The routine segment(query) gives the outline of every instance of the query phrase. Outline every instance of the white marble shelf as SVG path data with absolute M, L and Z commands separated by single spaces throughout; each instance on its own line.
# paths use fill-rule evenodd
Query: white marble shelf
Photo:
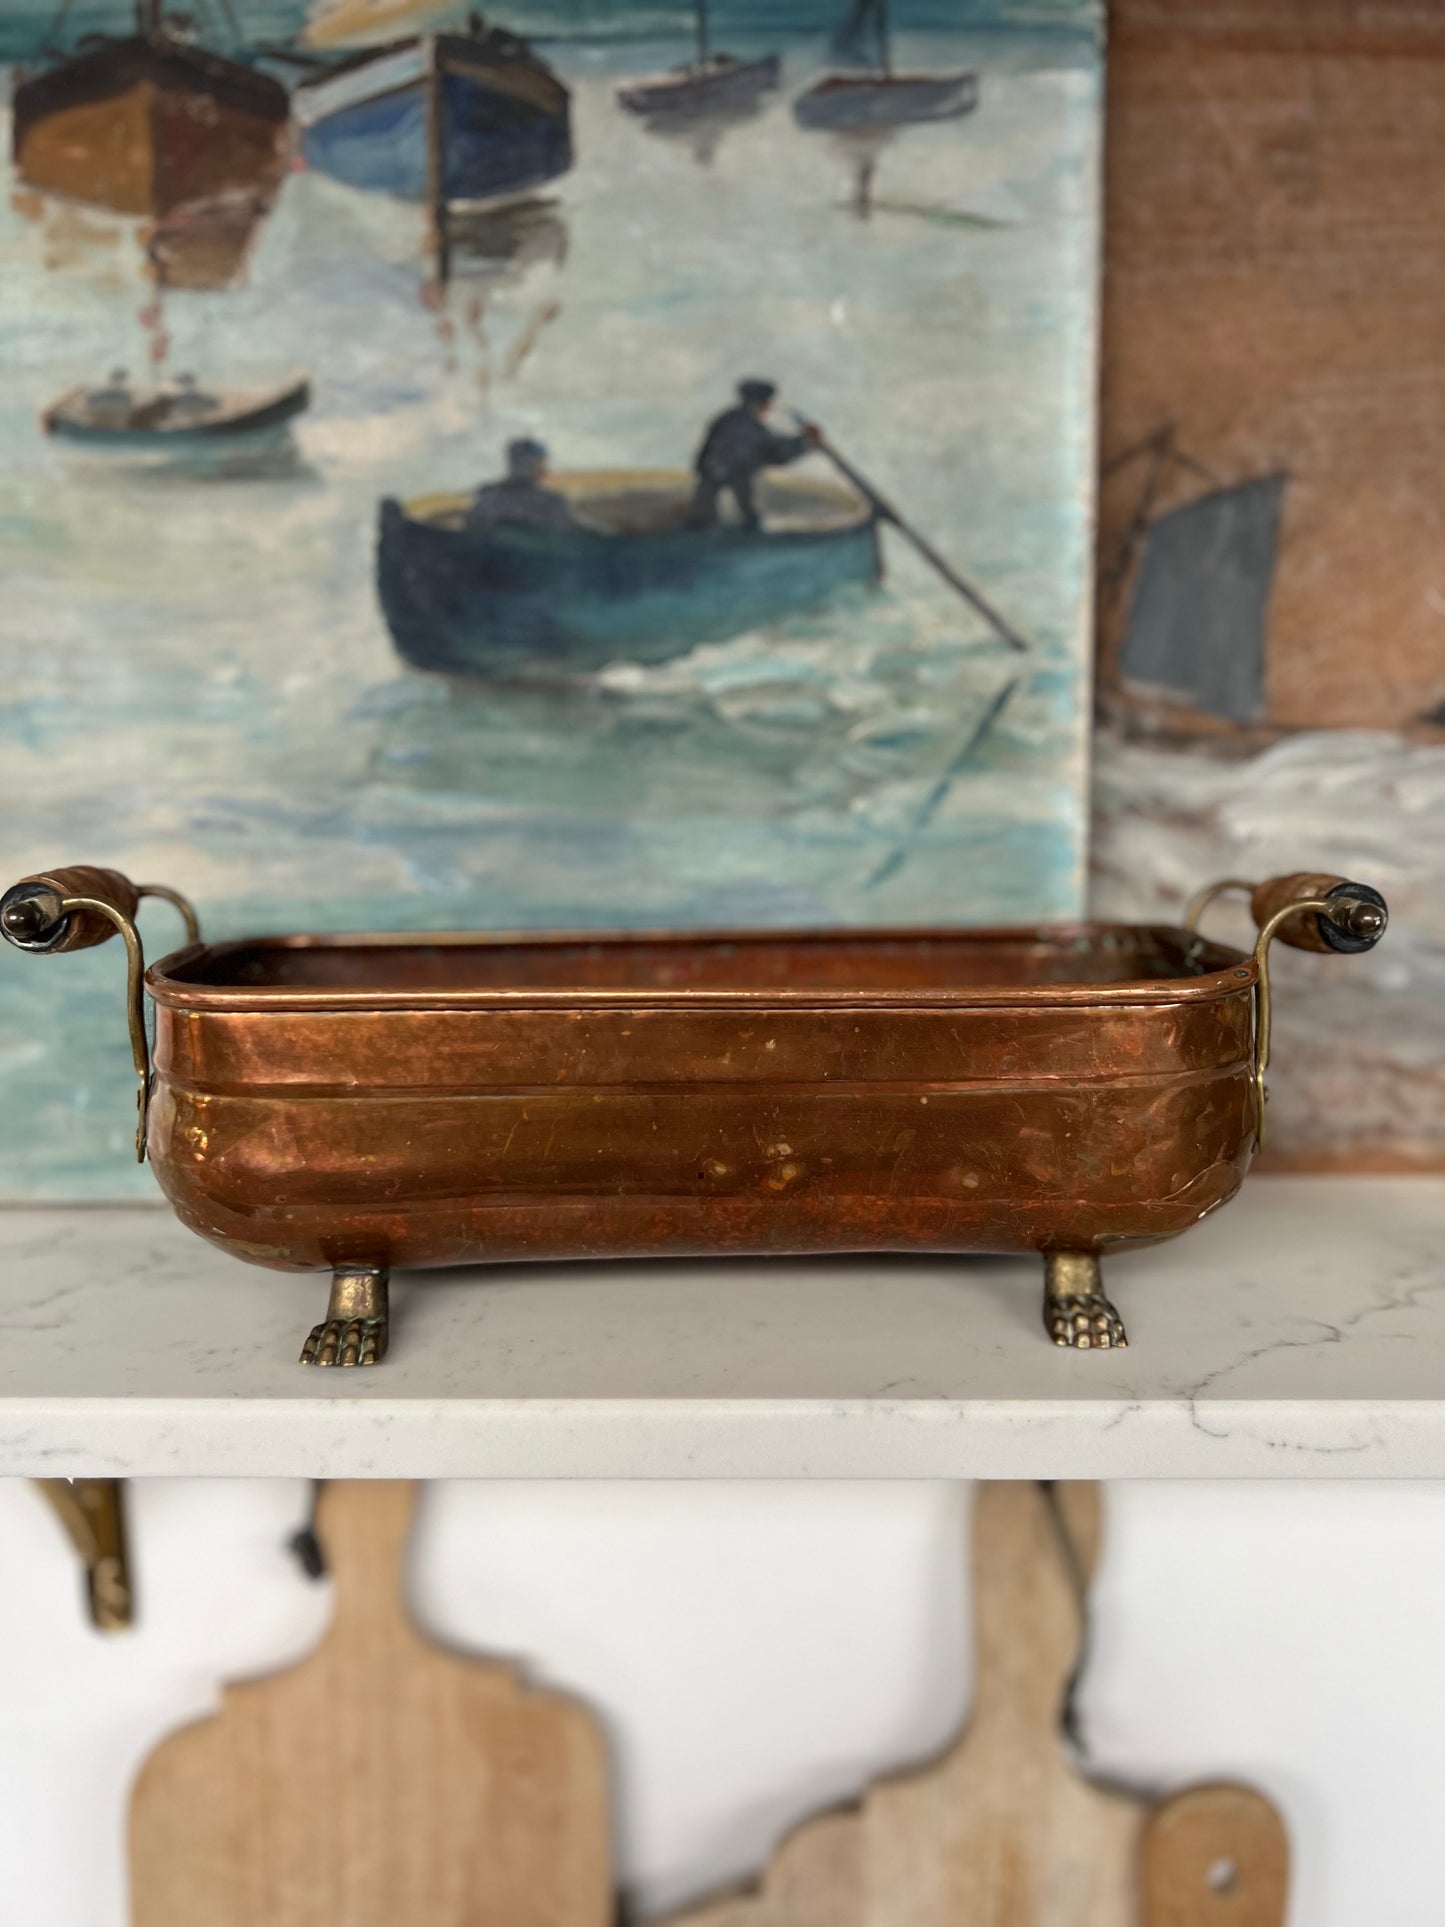
M 1233 1204 L 1175 1244 L 1111 1260 L 1106 1275 L 1133 1342 L 1122 1354 L 1055 1351 L 1040 1329 L 1040 1269 L 1034 1261 L 900 1258 L 514 1266 L 395 1280 L 392 1355 L 378 1370 L 308 1371 L 294 1362 L 301 1337 L 323 1306 L 325 1282 L 246 1268 L 201 1244 L 160 1208 L 14 1209 L 0 1213 L 0 1473 L 506 1477 L 1445 1477 L 1445 1179 L 1254 1178 Z

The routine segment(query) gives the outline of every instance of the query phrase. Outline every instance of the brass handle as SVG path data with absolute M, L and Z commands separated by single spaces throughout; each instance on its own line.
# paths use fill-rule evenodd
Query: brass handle
M 1258 934 L 1254 949 L 1257 972 L 1254 1071 L 1256 1099 L 1256 1149 L 1264 1145 L 1266 1094 L 1265 1077 L 1270 1055 L 1272 1016 L 1269 950 L 1275 938 L 1295 948 L 1320 953 L 1358 954 L 1372 949 L 1386 933 L 1389 912 L 1383 896 L 1370 886 L 1325 873 L 1294 873 L 1257 884 L 1233 877 L 1208 886 L 1193 899 L 1186 913 L 1186 927 L 1193 933 L 1205 908 L 1220 895 L 1233 889 L 1247 893 Z
M 12 886 L 0 899 L 0 934 L 16 948 L 38 955 L 57 955 L 93 947 L 119 933 L 127 950 L 127 1013 L 132 1054 L 138 1080 L 136 1150 L 138 1162 L 146 1156 L 146 1118 L 150 1080 L 149 1050 L 144 1017 L 144 954 L 135 919 L 140 900 L 156 896 L 174 904 L 184 919 L 189 944 L 199 942 L 199 923 L 189 901 L 166 885 L 134 884 L 120 872 L 89 866 L 71 866 L 31 875 Z
M 1273 923 L 1273 934 L 1292 947 L 1314 952 L 1357 954 L 1373 948 L 1387 930 L 1388 911 L 1384 898 L 1373 888 L 1337 876 L 1299 873 L 1262 883 L 1251 895 L 1251 910 L 1261 935 Z

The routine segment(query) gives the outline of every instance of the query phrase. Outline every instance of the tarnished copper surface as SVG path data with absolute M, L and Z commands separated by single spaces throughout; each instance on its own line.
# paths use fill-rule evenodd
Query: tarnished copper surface
M 157 1007 L 149 1152 L 162 1186 L 186 1224 L 242 1258 L 288 1268 L 436 1266 L 472 1260 L 627 1254 L 884 1250 L 1095 1252 L 1176 1234 L 1230 1196 L 1246 1171 L 1253 1139 L 1253 959 L 1180 931 L 1090 926 L 1032 931 L 524 938 L 291 938 L 183 950 L 152 969 L 146 982 Z
M 136 902 L 154 894 L 173 902 L 195 938 L 195 912 L 173 889 L 77 869 L 33 874 L 0 896 L 0 938 L 41 956 L 122 934 L 129 958 L 127 1010 L 141 1093 L 138 1144 L 185 1224 L 235 1255 L 272 1268 L 333 1271 L 330 1306 L 301 1351 L 305 1365 L 375 1365 L 388 1348 L 388 1269 L 519 1258 L 829 1251 L 1041 1252 L 1045 1258 L 1044 1326 L 1056 1344 L 1097 1351 L 1128 1342 L 1100 1281 L 1102 1253 L 1175 1235 L 1233 1195 L 1263 1134 L 1270 1021 L 1268 954 L 1272 939 L 1343 953 L 1371 949 L 1388 927 L 1385 900 L 1367 886 L 1309 872 L 1258 886 L 1233 878 L 1199 893 L 1184 929 L 1092 925 L 1041 929 L 510 937 L 463 934 L 274 938 L 181 949 L 144 976 L 157 1011 L 153 1065 L 147 1051 Z M 1222 890 L 1249 891 L 1261 928 L 1251 957 L 1208 942 L 1191 926 Z

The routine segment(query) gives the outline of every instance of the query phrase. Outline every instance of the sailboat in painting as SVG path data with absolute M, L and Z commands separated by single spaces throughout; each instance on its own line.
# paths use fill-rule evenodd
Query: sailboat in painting
M 415 36 L 357 54 L 298 84 L 293 99 L 306 164 L 348 185 L 446 208 L 493 203 L 529 192 L 567 172 L 572 163 L 570 92 L 522 37 L 472 16 L 465 32 Z
M 1148 530 L 1118 663 L 1124 681 L 1211 716 L 1244 726 L 1258 724 L 1265 712 L 1265 645 L 1268 598 L 1273 576 L 1285 477 L 1269 475 L 1216 490 L 1159 517 Z
M 965 71 L 947 75 L 900 74 L 893 67 L 887 0 L 853 0 L 850 14 L 834 40 L 834 51 L 840 60 L 861 63 L 866 71 L 827 74 L 798 96 L 792 109 L 798 126 L 811 130 L 843 133 L 885 130 L 957 118 L 972 112 L 977 103 L 977 76 Z
M 1142 457 L 1148 458 L 1143 487 L 1113 565 L 1101 573 L 1101 592 L 1106 602 L 1119 592 L 1137 563 L 1113 681 L 1131 716 L 1150 715 L 1173 731 L 1258 726 L 1266 716 L 1266 653 L 1269 599 L 1275 570 L 1287 476 L 1273 473 L 1224 484 L 1176 448 L 1172 429 L 1166 429 L 1105 466 L 1106 479 Z M 1205 490 L 1159 513 L 1156 505 L 1172 474 L 1202 478 Z
M 36 71 L 16 70 L 13 86 L 12 149 L 18 178 L 30 187 L 118 214 L 163 219 L 178 210 L 240 195 L 262 211 L 278 190 L 286 164 L 289 111 L 287 92 L 277 80 L 194 43 L 184 25 L 164 17 L 159 0 L 137 0 L 133 34 L 88 36 L 75 51 Z
M 742 116 L 753 112 L 763 94 L 779 86 L 781 62 L 777 53 L 746 61 L 710 47 L 707 0 L 697 0 L 694 9 L 696 42 L 694 60 L 668 73 L 632 82 L 618 89 L 617 100 L 624 109 L 652 122 L 677 121 L 722 115 Z

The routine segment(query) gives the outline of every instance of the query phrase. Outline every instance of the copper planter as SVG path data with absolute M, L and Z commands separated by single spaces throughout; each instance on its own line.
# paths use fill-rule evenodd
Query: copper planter
M 531 1258 L 833 1251 L 1038 1252 L 1046 1258 L 1045 1323 L 1055 1342 L 1087 1349 L 1126 1342 L 1099 1280 L 1102 1253 L 1177 1235 L 1229 1198 L 1240 1185 L 1262 1127 L 1270 937 L 1316 949 L 1367 950 L 1385 930 L 1385 905 L 1370 889 L 1323 876 L 1280 879 L 1253 894 L 1261 941 L 1249 956 L 1184 929 L 1094 925 L 1042 929 L 590 936 L 295 936 L 186 947 L 151 967 L 143 981 L 157 1009 L 153 1063 L 147 1063 L 134 913 L 140 890 L 113 872 L 72 869 L 27 878 L 0 899 L 0 930 L 19 947 L 55 955 L 121 931 L 131 952 L 133 1042 L 142 1089 L 141 1145 L 182 1222 L 238 1257 L 273 1268 L 333 1272 L 332 1306 L 302 1354 L 309 1363 L 372 1363 L 385 1353 L 387 1269 Z

